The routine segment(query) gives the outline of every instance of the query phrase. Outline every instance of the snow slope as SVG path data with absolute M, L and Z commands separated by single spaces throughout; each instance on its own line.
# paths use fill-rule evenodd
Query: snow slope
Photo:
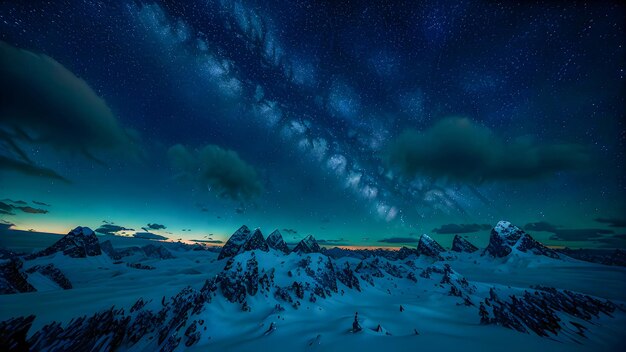
M 445 251 L 433 256 L 411 254 L 402 259 L 373 256 L 363 259 L 347 256 L 328 257 L 322 253 L 285 252 L 273 249 L 239 250 L 253 232 L 248 230 L 236 241 L 236 255 L 218 260 L 218 253 L 186 246 L 147 241 L 158 246 L 163 245 L 174 258 L 165 258 L 136 255 L 113 259 L 106 254 L 76 259 L 60 252 L 25 261 L 21 270 L 52 264 L 71 282 L 72 288 L 64 291 L 36 271 L 27 276 L 37 292 L 0 295 L 0 348 L 5 351 L 12 338 L 23 326 L 15 318 L 36 315 L 26 336 L 41 349 L 53 349 L 82 343 L 81 350 L 94 348 L 97 342 L 82 337 L 88 331 L 102 331 L 97 343 L 131 351 L 182 350 L 198 351 L 213 350 L 245 351 L 256 350 L 288 351 L 301 350 L 337 351 L 351 349 L 367 351 L 385 350 L 470 351 L 525 351 L 535 349 L 559 351 L 607 351 L 619 349 L 626 326 L 626 268 L 583 262 L 563 256 L 556 258 L 517 249 L 515 240 L 508 255 L 501 257 L 482 255 L 482 250 L 471 253 Z M 530 320 L 521 324 L 526 333 L 507 327 L 507 314 L 525 319 L 547 318 L 547 310 L 560 319 L 556 334 L 549 332 L 542 336 L 530 330 Z M 54 321 L 60 322 L 59 328 L 74 332 L 70 341 L 41 329 Z M 487 310 L 492 323 L 481 324 L 478 308 L 488 302 Z M 90 322 L 68 324 L 73 318 L 100 314 Z M 356 311 L 362 331 L 355 333 L 351 330 Z M 125 247 L 119 237 L 113 245 L 116 250 L 138 245 L 134 242 Z M 575 315 L 562 303 L 577 300 Z M 540 312 L 528 313 L 534 304 L 547 304 Z M 499 319 L 494 307 L 505 307 Z M 439 249 L 433 239 L 428 239 L 429 247 Z M 141 330 L 136 341 L 129 334 Z M 537 285 L 558 288 L 553 292 Z M 316 245 L 308 239 L 307 249 Z M 562 291 L 580 292 L 590 297 Z M 130 317 L 125 326 L 123 317 Z

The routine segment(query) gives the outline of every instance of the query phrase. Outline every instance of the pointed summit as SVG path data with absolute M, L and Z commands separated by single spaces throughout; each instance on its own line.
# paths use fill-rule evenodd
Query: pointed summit
M 320 252 L 321 249 L 319 245 L 315 239 L 312 235 L 308 235 L 307 237 L 300 241 L 297 245 L 293 250 L 293 252 L 298 253 L 316 253 Z
M 432 257 L 439 257 L 439 254 L 444 251 L 444 248 L 438 243 L 426 234 L 424 234 L 420 237 L 418 245 L 417 251 L 420 255 L 424 255 Z
M 241 246 L 245 243 L 250 233 L 249 229 L 246 225 L 242 225 L 238 230 L 233 233 L 226 243 L 222 248 L 218 257 L 218 260 L 228 257 L 234 256 L 238 253 Z
M 419 256 L 419 252 L 415 249 L 407 248 L 409 247 L 402 246 L 398 251 L 397 255 L 397 259 L 403 260 L 412 255 Z
M 268 237 L 266 241 L 269 247 L 282 252 L 286 254 L 289 253 L 289 249 L 287 245 L 283 239 L 281 234 L 280 234 L 279 230 L 274 230 Z
M 461 252 L 472 253 L 478 250 L 478 248 L 474 245 L 465 239 L 458 235 L 455 235 L 453 241 L 451 250 L 457 252 Z
M 488 246 L 483 253 L 483 255 L 488 254 L 494 257 L 504 257 L 508 255 L 515 249 L 522 252 L 545 256 L 556 259 L 560 258 L 558 253 L 535 240 L 528 234 L 516 226 L 507 221 L 499 221 L 497 225 L 491 230 L 491 234 Z
M 58 252 L 62 252 L 66 255 L 75 258 L 84 258 L 88 256 L 96 256 L 102 254 L 98 238 L 90 228 L 78 226 L 51 246 L 39 252 L 30 255 L 25 259 L 33 259 L 39 257 L 48 256 Z
M 270 250 L 259 228 L 257 228 L 249 235 L 244 244 L 240 247 L 239 253 L 246 251 L 257 250 L 265 251 L 266 252 Z

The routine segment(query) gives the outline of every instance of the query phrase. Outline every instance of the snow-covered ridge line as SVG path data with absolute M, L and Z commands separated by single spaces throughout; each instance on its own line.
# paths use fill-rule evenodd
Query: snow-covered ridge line
M 429 339 L 430 318 L 436 322 L 444 317 L 473 330 L 477 338 L 483 331 L 498 332 L 480 325 L 495 325 L 545 338 L 546 342 L 557 341 L 565 348 L 598 342 L 596 336 L 603 336 L 607 320 L 619 315 L 618 323 L 624 320 L 624 304 L 567 289 L 539 285 L 545 278 L 520 286 L 473 280 L 466 274 L 469 265 L 494 267 L 507 272 L 522 262 L 548 265 L 581 264 L 561 255 L 553 256 L 551 251 L 511 224 L 499 223 L 492 232 L 489 246 L 481 253 L 469 243 L 455 238 L 456 250 L 448 252 L 428 236 L 422 236 L 416 249 L 406 247 L 387 256 L 373 255 L 361 258 L 327 255 L 330 251 L 321 249 L 312 236 L 305 238 L 289 253 L 279 232 L 275 231 L 265 240 L 260 230 L 243 226 L 234 233 L 220 253 L 150 246 L 118 249 L 109 243 L 94 242 L 101 254 L 93 256 L 85 254 L 97 252 L 95 247 L 80 252 L 92 234 L 85 230 L 72 231 L 72 242 L 60 241 L 42 252 L 53 254 L 26 259 L 14 255 L 4 262 L 9 274 L 1 277 L 14 288 L 20 286 L 27 292 L 31 275 L 47 275 L 60 286 L 90 289 L 92 284 L 106 288 L 119 281 L 132 285 L 123 278 L 155 277 L 157 281 L 137 295 L 137 288 L 131 288 L 133 300 L 85 312 L 81 309 L 71 321 L 25 314 L 10 315 L 0 323 L 0 346 L 11 346 L 5 350 L 149 350 L 176 351 L 194 347 L 205 348 L 247 349 L 236 344 L 248 340 L 255 344 L 279 340 L 291 349 L 304 349 L 297 324 L 312 314 L 326 317 L 324 327 L 310 323 L 302 331 L 322 331 L 311 340 L 327 349 L 347 339 L 353 343 L 366 340 L 347 338 L 345 332 L 392 337 L 389 343 L 404 344 L 407 336 Z M 94 262 L 88 280 L 75 274 L 76 268 Z M 376 315 L 378 305 L 392 306 L 395 314 Z M 186 284 L 166 293 L 161 292 L 185 277 L 190 277 Z M 240 332 L 225 332 L 226 326 L 238 327 L 245 324 Z M 423 314 L 433 303 L 436 307 L 431 316 Z M 351 330 L 355 322 L 359 329 Z

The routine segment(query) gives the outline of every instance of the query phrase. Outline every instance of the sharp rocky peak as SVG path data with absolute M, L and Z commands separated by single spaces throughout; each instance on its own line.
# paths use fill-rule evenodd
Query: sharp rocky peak
M 39 257 L 48 256 L 58 252 L 61 252 L 66 255 L 75 258 L 84 258 L 88 256 L 98 256 L 102 253 L 99 241 L 96 235 L 90 228 L 78 226 L 51 246 L 41 251 L 32 254 L 26 257 L 26 259 L 33 259 Z
M 429 236 L 424 233 L 420 238 L 418 243 L 417 252 L 422 255 L 433 257 L 439 257 L 441 252 L 445 251 L 443 247 L 437 242 Z
M 557 252 L 547 247 L 535 240 L 528 234 L 518 227 L 507 221 L 499 221 L 495 227 L 491 230 L 491 234 L 488 246 L 487 246 L 482 255 L 488 254 L 493 257 L 504 257 L 509 255 L 514 249 L 521 252 L 545 256 L 556 259 L 560 258 Z
M 266 241 L 269 247 L 276 250 L 280 251 L 286 254 L 290 251 L 282 236 L 279 230 L 274 230 L 268 237 Z
M 222 248 L 218 257 L 218 259 L 222 259 L 234 256 L 245 251 L 258 250 L 267 251 L 270 249 L 261 232 L 258 228 L 252 231 L 245 225 L 243 225 L 233 234 Z
M 312 235 L 309 235 L 306 237 L 297 244 L 293 251 L 293 252 L 298 253 L 317 253 L 321 251 L 321 248 L 315 239 Z
M 456 234 L 453 240 L 451 251 L 460 252 L 472 253 L 478 250 L 478 247 L 477 247 L 467 240 Z

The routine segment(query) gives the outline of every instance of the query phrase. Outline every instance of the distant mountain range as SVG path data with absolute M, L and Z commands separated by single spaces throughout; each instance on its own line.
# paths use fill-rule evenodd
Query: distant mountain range
M 410 296 L 427 293 L 432 301 L 444 300 L 473 313 L 476 324 L 495 325 L 564 342 L 568 341 L 573 325 L 578 337 L 586 337 L 598 316 L 614 316 L 619 308 L 616 303 L 584 294 L 546 286 L 529 286 L 522 289 L 471 281 L 453 267 L 465 268 L 469 265 L 506 267 L 522 261 L 529 263 L 541 262 L 556 265 L 577 261 L 542 244 L 521 229 L 506 221 L 500 221 L 491 231 L 489 244 L 482 250 L 460 236 L 455 236 L 449 252 L 428 235 L 422 235 L 416 248 L 403 247 L 396 251 L 376 250 L 348 250 L 337 248 L 322 248 L 313 236 L 307 236 L 290 251 L 278 229 L 265 238 L 259 229 L 251 230 L 245 225 L 236 230 L 217 254 L 196 246 L 179 243 L 156 243 L 140 247 L 115 248 L 110 241 L 102 242 L 89 228 L 77 227 L 50 247 L 26 256 L 3 250 L 0 254 L 0 294 L 37 293 L 38 289 L 76 290 L 75 277 L 82 288 L 89 287 L 90 279 L 73 273 L 76 266 L 95 261 L 92 279 L 102 281 L 100 274 L 114 272 L 110 279 L 117 285 L 125 277 L 156 276 L 164 285 L 179 278 L 165 273 L 173 271 L 197 276 L 197 287 L 184 287 L 174 296 L 164 296 L 158 305 L 140 296 L 132 306 L 114 308 L 69 322 L 50 322 L 32 332 L 35 315 L 15 316 L 0 323 L 0 345 L 6 350 L 126 350 L 141 345 L 143 350 L 171 351 L 211 343 L 205 321 L 213 314 L 259 311 L 271 317 L 277 317 L 287 310 L 294 312 L 325 306 L 325 301 L 352 311 L 340 297 L 350 297 L 349 302 L 375 302 L 379 295 L 389 295 L 399 302 L 401 311 L 413 304 Z M 184 265 L 201 265 L 209 262 L 209 272 L 185 269 Z M 368 323 L 356 316 L 352 327 Z M 375 332 L 392 333 L 379 326 L 370 328 Z M 272 324 L 265 334 L 273 333 L 276 327 Z

